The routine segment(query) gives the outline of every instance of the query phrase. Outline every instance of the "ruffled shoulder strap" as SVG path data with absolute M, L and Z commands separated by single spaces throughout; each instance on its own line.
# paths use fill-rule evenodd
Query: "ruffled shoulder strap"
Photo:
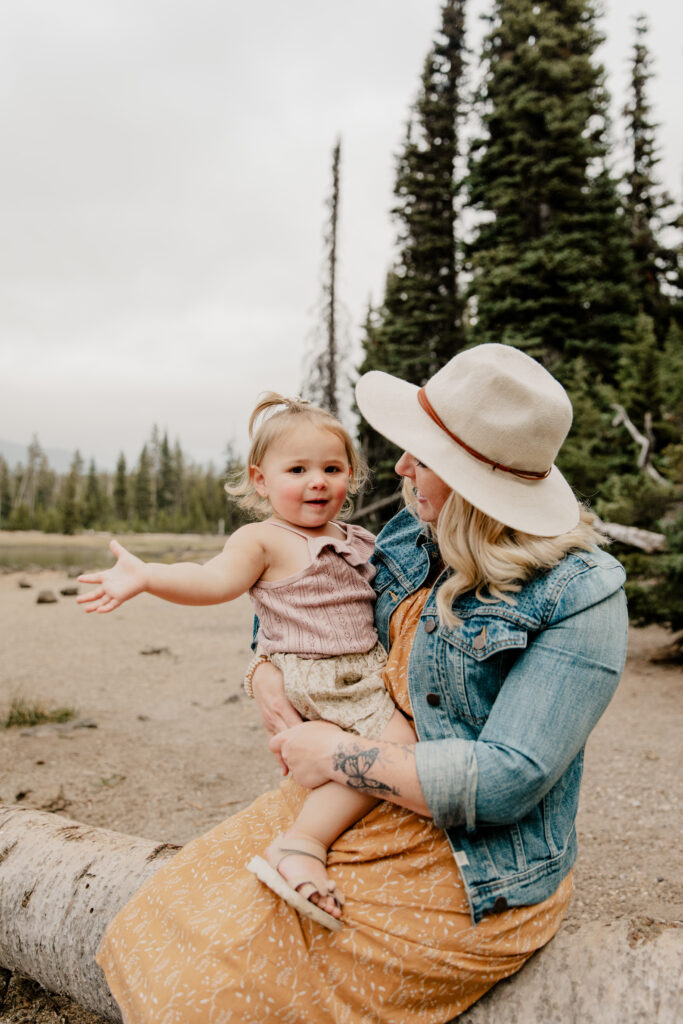
M 341 556 L 349 564 L 355 567 L 367 563 L 374 550 L 375 542 L 375 536 L 364 528 L 354 524 L 334 523 L 345 532 L 346 536 L 333 537 L 327 536 L 312 538 L 309 542 L 312 554 L 316 556 L 325 549 L 331 548 Z

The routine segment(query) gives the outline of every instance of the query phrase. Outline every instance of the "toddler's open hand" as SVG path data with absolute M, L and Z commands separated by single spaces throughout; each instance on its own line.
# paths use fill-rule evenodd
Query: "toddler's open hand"
M 111 569 L 79 576 L 78 582 L 97 585 L 95 589 L 77 597 L 77 603 L 85 604 L 87 612 L 107 613 L 113 611 L 126 601 L 144 591 L 145 587 L 144 563 L 126 549 L 116 540 L 111 540 L 109 547 L 118 560 Z

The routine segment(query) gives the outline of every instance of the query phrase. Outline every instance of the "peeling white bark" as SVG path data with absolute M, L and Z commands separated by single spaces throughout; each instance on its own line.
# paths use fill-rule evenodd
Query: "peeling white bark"
M 0 805 L 0 966 L 32 978 L 48 990 L 68 996 L 108 1020 L 120 1024 L 121 1017 L 94 957 L 107 923 L 142 884 L 172 856 L 178 848 L 72 822 L 57 815 Z M 683 1019 L 680 978 L 683 931 L 674 924 L 647 919 L 640 924 L 590 922 L 573 932 L 563 931 L 517 975 L 503 982 L 457 1020 L 473 1024 L 579 1022 L 583 1024 L 643 1024 L 673 1024 Z
M 664 534 L 650 531 L 639 528 L 612 522 L 603 522 L 596 516 L 594 523 L 595 529 L 606 538 L 638 548 L 648 553 L 665 550 L 666 546 L 666 538 Z
M 57 815 L 0 805 L 0 966 L 32 978 L 48 990 L 68 996 L 111 1021 L 120 1022 L 120 1014 L 94 957 L 107 924 L 140 886 L 176 852 L 179 848 L 80 824 Z

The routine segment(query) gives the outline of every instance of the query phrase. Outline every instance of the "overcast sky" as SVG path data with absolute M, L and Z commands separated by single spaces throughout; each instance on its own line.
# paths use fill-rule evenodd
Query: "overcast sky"
M 423 63 L 439 22 L 440 0 L 90 0 L 0 0 L 0 438 L 25 444 L 35 432 L 44 447 L 78 448 L 102 467 L 112 467 L 121 449 L 132 463 L 155 423 L 196 460 L 220 463 L 228 440 L 244 448 L 247 417 L 261 389 L 298 393 L 320 290 L 323 227 L 332 148 L 339 134 L 343 143 L 339 289 L 355 354 L 368 299 L 380 300 L 395 236 L 390 217 L 394 164 Z M 624 102 L 635 15 L 646 8 L 656 75 L 649 92 L 660 128 L 661 173 L 670 192 L 680 201 L 683 170 L 683 120 L 680 114 L 683 7 L 678 0 L 608 0 L 603 24 L 609 42 L 602 52 L 616 114 Z M 473 47 L 482 33 L 476 18 L 490 3 L 470 0 L 468 14 Z

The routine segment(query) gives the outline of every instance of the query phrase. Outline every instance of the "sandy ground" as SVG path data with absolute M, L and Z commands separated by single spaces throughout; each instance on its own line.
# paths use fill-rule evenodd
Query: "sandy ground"
M 198 609 L 169 605 L 144 595 L 107 617 L 88 614 L 60 589 L 75 582 L 60 570 L 0 574 L 0 621 L 2 625 L 2 657 L 0 661 L 0 717 L 4 717 L 12 699 L 75 707 L 79 727 L 45 726 L 0 731 L 0 801 L 54 811 L 80 821 L 179 845 L 233 813 L 280 778 L 253 706 L 241 691 L 241 672 L 248 659 L 251 611 L 246 597 L 226 606 Z M 683 917 L 680 793 L 681 667 L 651 659 L 671 638 L 662 628 L 632 630 L 627 667 L 620 688 L 588 744 L 579 825 L 580 847 L 574 899 L 565 928 L 576 929 L 585 921 L 624 918 L 643 928 L 650 921 L 680 922 Z M 52 997 L 15 978 L 5 994 L 0 979 L 0 1021 L 4 1024 L 94 1024 L 98 1019 L 65 1000 Z M 36 604 L 41 589 L 52 589 L 59 598 L 55 604 Z

